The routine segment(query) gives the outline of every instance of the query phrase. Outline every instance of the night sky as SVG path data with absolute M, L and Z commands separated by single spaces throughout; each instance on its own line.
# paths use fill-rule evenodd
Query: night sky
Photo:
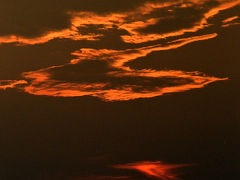
M 238 180 L 240 176 L 240 155 L 239 151 L 240 125 L 240 56 L 239 52 L 240 34 L 240 0 L 234 0 L 90 0 L 86 1 L 80 0 L 0 0 L 0 171 L 0 180 L 149 180 L 153 179 L 166 180 Z

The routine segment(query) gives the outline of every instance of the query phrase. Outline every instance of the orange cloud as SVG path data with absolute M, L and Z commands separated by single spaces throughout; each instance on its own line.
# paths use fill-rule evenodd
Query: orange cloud
M 0 37 L 0 44 L 3 43 L 16 43 L 19 45 L 29 45 L 42 44 L 54 39 L 63 39 L 65 38 L 75 40 L 87 40 L 91 41 L 93 40 L 97 40 L 98 36 L 99 37 L 103 35 L 91 34 L 85 35 L 79 34 L 79 33 L 76 29 L 72 28 L 64 30 L 54 32 L 48 32 L 43 35 L 39 37 L 34 38 L 30 38 L 20 37 L 15 35 L 7 36 Z
M 122 101 L 140 98 L 149 98 L 159 96 L 168 93 L 181 92 L 197 88 L 201 88 L 210 83 L 221 80 L 226 80 L 226 78 L 221 78 L 209 77 L 197 72 L 188 72 L 169 70 L 158 71 L 150 69 L 138 70 L 132 69 L 125 64 L 128 62 L 134 60 L 140 57 L 143 57 L 154 51 L 159 51 L 175 49 L 192 42 L 197 41 L 204 40 L 216 37 L 216 34 L 211 34 L 207 35 L 199 36 L 188 38 L 180 39 L 164 46 L 160 45 L 149 46 L 135 49 L 119 50 L 112 50 L 104 49 L 100 50 L 90 49 L 82 49 L 71 54 L 78 57 L 68 64 L 59 66 L 55 66 L 30 72 L 26 72 L 21 75 L 28 80 L 29 84 L 22 88 L 25 92 L 36 95 L 43 95 L 60 97 L 91 96 L 97 97 L 107 101 Z M 88 82 L 80 78 L 78 82 L 70 82 L 57 79 L 53 77 L 55 69 L 64 71 L 65 66 L 80 64 L 86 61 L 101 61 L 107 63 L 108 67 L 106 71 L 99 74 L 92 75 L 91 73 L 84 74 L 83 78 L 89 76 L 104 77 L 100 80 L 95 80 L 95 82 Z M 140 82 L 132 79 L 136 79 L 135 78 L 142 79 Z
M 231 22 L 239 18 L 238 16 L 234 16 L 229 18 L 228 18 L 224 20 L 223 21 L 224 24 L 227 23 Z
M 50 79 L 46 81 L 39 81 L 39 79 L 34 79 L 30 85 L 24 87 L 24 91 L 31 94 L 38 95 L 43 95 L 59 97 L 65 97 L 88 96 L 92 96 L 100 98 L 107 101 L 123 101 L 135 99 L 140 98 L 149 98 L 164 95 L 162 94 L 180 92 L 190 90 L 196 88 L 201 88 L 210 83 L 221 80 L 227 80 L 225 79 L 202 76 L 189 73 L 173 71 L 156 71 L 147 73 L 146 72 L 137 74 L 138 77 L 153 77 L 153 75 L 161 81 L 166 81 L 165 78 L 172 77 L 176 85 L 172 85 L 170 86 L 166 85 L 162 88 L 163 84 L 152 86 L 148 89 L 146 84 L 144 82 L 140 85 L 136 84 L 128 84 L 116 86 L 115 87 L 108 83 L 68 83 Z M 183 78 L 178 77 L 178 74 L 182 74 Z M 136 89 L 142 89 L 141 91 L 137 91 Z M 129 77 L 133 76 L 132 72 Z M 171 82 L 171 78 L 167 80 Z M 165 74 L 165 77 L 160 75 Z M 122 73 L 120 77 L 123 77 Z M 190 81 L 185 83 L 184 81 Z
M 19 85 L 24 85 L 28 84 L 28 82 L 24 80 L 0 80 L 0 90 L 6 90 L 8 88 L 15 88 Z
M 234 25 L 240 24 L 239 22 L 235 22 L 235 20 L 239 19 L 239 16 L 234 16 L 229 18 L 228 18 L 222 21 L 223 24 L 222 27 L 228 27 Z
M 97 97 L 107 101 L 120 101 L 141 98 L 149 98 L 164 95 L 162 94 L 180 92 L 203 87 L 210 83 L 221 80 L 225 80 L 228 78 L 222 78 L 210 77 L 197 72 L 189 72 L 170 70 L 165 70 L 157 71 L 153 69 L 146 69 L 140 70 L 132 69 L 125 64 L 130 61 L 136 60 L 141 57 L 145 57 L 149 54 L 155 51 L 159 51 L 174 50 L 190 43 L 211 39 L 216 37 L 217 33 L 212 33 L 204 35 L 183 35 L 189 32 L 195 32 L 208 26 L 208 20 L 222 11 L 233 7 L 239 4 L 240 0 L 231 1 L 225 0 L 218 0 L 219 4 L 202 13 L 202 17 L 189 28 L 183 28 L 176 31 L 160 34 L 142 33 L 138 30 L 150 26 L 155 25 L 165 17 L 160 17 L 152 16 L 153 12 L 166 8 L 166 10 L 171 10 L 175 7 L 182 8 L 187 8 L 195 6 L 201 8 L 208 0 L 203 1 L 197 0 L 190 0 L 184 2 L 180 0 L 165 2 L 146 3 L 132 11 L 117 13 L 112 13 L 101 15 L 91 12 L 67 12 L 72 16 L 71 25 L 67 30 L 47 32 L 40 37 L 32 38 L 27 38 L 14 36 L 4 37 L 0 37 L 0 43 L 20 43 L 17 45 L 31 45 L 45 43 L 53 39 L 60 38 L 66 38 L 74 40 L 97 40 L 105 34 L 95 33 L 90 33 L 82 34 L 80 29 L 92 25 L 96 28 L 106 31 L 112 28 L 116 28 L 120 30 L 124 30 L 129 34 L 120 36 L 125 43 L 139 43 L 152 41 L 161 39 L 165 39 L 164 42 L 137 48 L 120 50 L 106 49 L 98 49 L 84 48 L 71 53 L 77 57 L 68 63 L 60 66 L 55 66 L 34 71 L 21 73 L 24 80 L 20 81 L 6 81 L 2 86 L 0 83 L 0 89 L 13 88 L 18 88 L 30 94 L 60 97 L 91 96 Z M 79 79 L 75 82 L 70 79 L 63 80 L 59 79 L 55 76 L 55 70 L 62 71 L 64 75 L 66 66 L 80 65 L 89 61 L 100 61 L 106 63 L 108 68 L 98 74 L 93 74 L 87 73 L 83 75 L 79 73 Z M 233 21 L 237 17 L 231 17 L 222 22 L 223 24 Z M 91 76 L 92 82 L 83 79 Z M 133 80 L 138 78 L 138 82 Z
M 132 60 L 136 59 L 140 57 L 143 57 L 155 51 L 163 51 L 167 50 L 176 49 L 190 43 L 214 38 L 218 35 L 216 33 L 204 35 L 199 36 L 195 36 L 187 38 L 177 39 L 179 40 L 170 41 L 167 45 L 157 44 L 152 46 L 148 46 L 136 49 L 116 50 L 103 49 L 97 50 L 88 48 L 84 48 L 79 51 L 76 51 L 71 54 L 79 57 L 70 61 L 71 64 L 76 64 L 82 61 L 87 59 L 89 60 L 94 59 L 103 60 L 107 60 L 110 65 L 114 67 L 130 71 L 129 67 L 124 66 L 124 64 Z
M 34 38 L 27 38 L 14 35 L 0 37 L 0 43 L 16 43 L 20 45 L 31 45 L 45 43 L 51 40 L 56 39 L 61 39 L 65 38 L 75 40 L 87 40 L 91 41 L 95 40 L 99 40 L 99 38 L 104 36 L 104 34 L 95 33 L 91 33 L 83 34 L 79 28 L 83 27 L 87 27 L 87 25 L 103 25 L 102 29 L 107 31 L 108 29 L 115 28 L 127 31 L 130 35 L 122 35 L 121 37 L 124 42 L 129 43 L 140 43 L 158 40 L 170 37 L 174 37 L 183 35 L 190 32 L 192 33 L 211 25 L 206 21 L 216 15 L 221 11 L 231 8 L 240 4 L 240 0 L 218 0 L 219 5 L 212 8 L 202 15 L 202 18 L 197 22 L 193 22 L 192 27 L 188 28 L 183 28 L 177 31 L 170 32 L 164 33 L 139 33 L 138 30 L 145 28 L 151 25 L 154 25 L 161 21 L 165 17 L 153 17 L 149 16 L 152 12 L 163 9 L 169 9 L 170 12 L 172 8 L 178 6 L 182 8 L 197 6 L 201 7 L 205 3 L 209 0 L 189 0 L 185 1 L 177 0 L 176 1 L 166 2 L 148 2 L 139 7 L 132 11 L 125 12 L 119 13 L 110 13 L 105 15 L 101 15 L 91 12 L 68 12 L 71 16 L 71 25 L 69 28 L 59 31 L 55 31 L 45 32 L 42 36 Z
M 150 177 L 152 177 L 163 180 L 176 180 L 178 179 L 176 174 L 174 173 L 173 172 L 174 169 L 181 168 L 190 165 L 179 165 L 169 164 L 165 164 L 159 161 L 153 162 L 147 161 L 143 161 L 145 162 L 129 163 L 131 164 L 121 165 L 117 165 L 113 167 L 120 169 L 125 169 L 136 170 Z
M 142 180 L 151 179 L 172 180 L 179 180 L 178 176 L 183 172 L 177 173 L 181 167 L 182 168 L 189 166 L 191 166 L 194 164 L 166 164 L 159 161 L 142 161 L 144 162 L 139 162 L 120 165 L 115 165 L 110 168 L 112 168 L 120 170 L 133 170 L 141 173 L 141 175 L 134 174 L 126 176 L 127 175 L 101 175 L 81 176 L 72 176 L 67 178 L 67 179 L 72 180 Z
M 153 41 L 166 38 L 180 36 L 185 34 L 186 33 L 191 33 L 196 32 L 209 26 L 208 19 L 209 19 L 216 15 L 221 11 L 231 8 L 240 4 L 240 0 L 230 1 L 223 0 L 219 1 L 220 5 L 211 9 L 202 16 L 204 17 L 197 22 L 194 22 L 192 27 L 191 28 L 187 28 L 181 29 L 177 31 L 160 34 L 142 34 L 137 32 L 138 27 L 134 29 L 134 23 L 132 27 L 133 28 L 124 28 L 124 26 L 130 27 L 128 26 L 130 25 L 122 25 L 123 29 L 128 30 L 129 33 L 130 31 L 130 35 L 123 35 L 122 38 L 125 42 L 130 43 L 141 43 L 151 41 Z M 190 1 L 192 3 L 200 5 L 206 1 L 192 0 Z M 183 9 L 184 8 L 189 6 L 189 5 L 186 1 L 186 4 L 182 4 Z M 151 23 L 147 24 L 146 22 L 146 26 L 151 25 Z M 157 22 L 157 19 L 155 19 L 155 22 Z M 144 26 L 140 27 L 143 28 L 143 27 Z

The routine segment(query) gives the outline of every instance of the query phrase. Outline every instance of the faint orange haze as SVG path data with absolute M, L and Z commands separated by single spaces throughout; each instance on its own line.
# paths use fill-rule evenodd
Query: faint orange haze
M 162 162 L 158 161 L 142 161 L 144 162 L 139 162 L 124 164 L 111 166 L 113 168 L 121 170 L 135 171 L 139 173 L 143 176 L 135 175 L 131 175 L 125 176 L 127 175 L 117 176 L 99 176 L 95 175 L 83 177 L 77 177 L 73 179 L 76 180 L 125 180 L 143 180 L 150 179 L 171 180 L 180 180 L 178 177 L 184 173 L 178 173 L 180 169 L 186 167 L 192 166 L 195 164 L 166 164 Z
M 105 36 L 104 32 L 114 28 L 126 31 L 125 35 L 119 35 L 124 43 L 136 44 L 140 44 L 142 47 L 121 50 L 107 49 L 99 49 L 83 48 L 77 51 L 72 52 L 72 55 L 76 57 L 68 63 L 63 65 L 50 67 L 33 71 L 21 73 L 23 80 L 15 81 L 16 80 L 0 81 L 0 89 L 17 88 L 29 94 L 61 97 L 94 96 L 106 101 L 123 101 L 141 98 L 150 98 L 163 95 L 163 94 L 180 92 L 203 87 L 210 83 L 222 80 L 226 80 L 227 78 L 210 77 L 199 72 L 188 72 L 172 70 L 163 70 L 159 71 L 152 69 L 148 69 L 136 70 L 126 65 L 128 62 L 136 60 L 141 57 L 145 57 L 155 51 L 160 51 L 173 50 L 194 42 L 208 40 L 217 37 L 218 33 L 214 32 L 205 34 L 199 31 L 214 25 L 207 21 L 225 10 L 232 8 L 240 4 L 240 0 L 218 0 L 216 5 L 203 11 L 199 19 L 192 23 L 191 27 L 185 27 L 178 30 L 161 33 L 146 33 L 139 30 L 156 25 L 163 20 L 168 20 L 168 16 L 164 17 L 153 15 L 158 10 L 166 10 L 174 13 L 174 8 L 179 8 L 183 9 L 193 7 L 199 9 L 204 8 L 204 4 L 209 0 L 175 0 L 177 1 L 165 2 L 159 1 L 146 3 L 132 11 L 118 13 L 98 14 L 91 12 L 75 12 L 71 11 L 66 13 L 71 14 L 71 26 L 65 30 L 47 32 L 40 37 L 30 38 L 20 37 L 15 35 L 0 37 L 0 43 L 13 43 L 20 46 L 32 45 L 46 43 L 51 40 L 56 39 L 70 39 L 76 41 L 84 40 L 91 41 L 101 40 L 101 38 Z M 80 78 L 78 82 L 72 82 L 71 79 L 63 81 L 58 79 L 54 76 L 54 70 L 60 70 L 64 72 L 65 67 L 71 65 L 80 65 L 87 61 L 101 61 L 107 64 L 108 70 L 99 75 L 104 76 L 102 81 L 88 82 Z M 81 28 L 88 28 L 89 25 L 93 25 L 98 29 L 102 29 L 101 33 L 85 33 L 81 32 Z M 220 21 L 221 25 L 219 28 L 229 26 L 232 21 L 236 20 L 238 16 L 233 16 Z M 141 83 L 137 82 L 132 82 L 134 78 L 142 79 Z M 87 73 L 83 77 L 93 76 L 95 75 Z M 122 79 L 131 80 L 131 83 L 127 81 L 123 83 Z M 153 45 L 146 45 L 142 43 L 150 43 Z M 117 83 L 113 83 L 114 79 Z M 160 43 L 160 40 L 165 41 Z
M 179 168 L 185 167 L 190 165 L 183 164 L 178 165 L 172 164 L 165 164 L 159 161 L 153 162 L 149 161 L 145 161 L 143 162 L 131 163 L 124 165 L 117 165 L 113 167 L 120 169 L 125 169 L 136 170 L 146 175 L 147 176 L 163 180 L 177 180 L 177 174 L 172 171 L 175 170 Z

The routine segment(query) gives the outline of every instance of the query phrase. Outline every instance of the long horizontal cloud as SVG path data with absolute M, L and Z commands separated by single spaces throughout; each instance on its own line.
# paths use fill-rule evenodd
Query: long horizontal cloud
M 69 177 L 65 179 L 72 180 L 143 180 L 150 179 L 171 180 L 179 180 L 179 174 L 177 173 L 180 169 L 185 167 L 192 166 L 192 164 L 167 164 L 160 161 L 143 161 L 141 162 L 137 162 L 125 164 L 115 165 L 111 167 L 115 169 L 116 171 L 121 170 L 121 175 L 97 175 L 83 176 Z M 133 172 L 135 172 L 130 174 L 131 170 Z M 183 174 L 182 171 L 181 174 Z
M 189 166 L 190 165 L 185 165 L 165 164 L 159 161 L 153 162 L 149 161 L 145 161 L 143 162 L 131 163 L 123 165 L 117 165 L 113 167 L 121 169 L 126 169 L 135 170 L 140 172 L 146 175 L 146 176 L 155 178 L 163 180 L 174 180 L 178 179 L 176 174 L 172 172 L 175 169 L 181 168 L 185 166 Z
M 36 95 L 58 96 L 67 97 L 83 96 L 88 95 L 98 97 L 107 101 L 122 100 L 127 100 L 141 98 L 148 98 L 162 95 L 168 93 L 179 92 L 202 87 L 215 81 L 224 80 L 226 79 L 204 76 L 197 72 L 188 72 L 169 70 L 156 71 L 151 69 L 137 70 L 125 66 L 125 63 L 147 55 L 154 51 L 161 51 L 175 49 L 192 42 L 197 41 L 204 40 L 216 37 L 216 34 L 211 34 L 207 35 L 199 36 L 189 38 L 181 39 L 174 41 L 167 45 L 157 45 L 134 49 L 120 50 L 112 50 L 104 49 L 100 50 L 88 49 L 84 49 L 71 53 L 78 57 L 70 61 L 70 63 L 65 65 L 50 67 L 45 69 L 41 69 L 37 71 L 27 72 L 22 75 L 30 84 L 23 88 L 25 92 Z

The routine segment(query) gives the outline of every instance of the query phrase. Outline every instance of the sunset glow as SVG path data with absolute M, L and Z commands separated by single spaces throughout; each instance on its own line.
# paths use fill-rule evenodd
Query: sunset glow
M 9 84 L 0 86 L 2 90 L 8 87 L 17 88 L 14 83 L 19 82 L 25 86 L 18 87 L 25 92 L 36 95 L 59 96 L 65 97 L 86 96 L 86 95 L 100 98 L 107 101 L 118 101 L 135 99 L 140 98 L 149 98 L 159 96 L 168 93 L 181 92 L 197 88 L 201 88 L 210 83 L 221 80 L 227 80 L 227 78 L 208 77 L 208 76 L 198 72 L 192 72 L 176 71 L 171 69 L 158 71 L 153 69 L 136 70 L 127 66 L 126 63 L 136 60 L 141 57 L 145 57 L 155 51 L 162 51 L 173 50 L 194 42 L 212 39 L 218 36 L 217 32 L 208 33 L 188 34 L 195 33 L 202 29 L 206 29 L 214 24 L 208 23 L 208 20 L 219 14 L 220 12 L 238 5 L 240 1 L 231 1 L 219 0 L 217 5 L 205 9 L 198 20 L 192 23 L 191 27 L 180 28 L 179 30 L 160 33 L 144 33 L 140 30 L 159 24 L 162 20 L 166 21 L 169 17 L 159 17 L 152 15 L 158 11 L 166 11 L 171 14 L 174 13 L 174 9 L 179 9 L 192 8 L 196 9 L 204 7 L 205 1 L 189 0 L 184 3 L 182 1 L 146 3 L 132 11 L 117 13 L 110 13 L 103 15 L 92 12 L 76 12 L 70 11 L 66 13 L 71 14 L 71 27 L 61 31 L 57 31 L 47 32 L 40 37 L 32 38 L 17 37 L 16 35 L 0 37 L 0 43 L 15 43 L 18 45 L 31 45 L 45 43 L 54 39 L 70 39 L 76 41 L 86 40 L 89 41 L 100 41 L 108 30 L 116 28 L 127 32 L 127 35 L 120 35 L 124 43 L 130 43 L 134 44 L 162 40 L 163 42 L 158 42 L 151 45 L 130 49 L 119 50 L 109 49 L 99 49 L 83 48 L 78 51 L 71 52 L 75 58 L 65 65 L 55 66 L 35 71 L 22 73 L 23 81 L 9 81 Z M 78 82 L 71 82 L 71 79 L 63 81 L 54 78 L 54 70 L 60 71 L 70 65 L 76 65 L 81 66 L 81 64 L 90 61 L 102 61 L 107 64 L 108 69 L 97 76 L 101 75 L 104 79 L 93 82 L 88 82 L 80 78 Z M 116 84 L 121 79 L 126 78 L 130 80 L 135 77 L 143 79 L 142 84 L 130 82 Z M 87 28 L 91 25 L 103 33 L 81 33 L 81 28 Z M 222 20 L 222 27 L 228 26 L 228 24 L 239 17 L 235 16 Z M 110 78 L 117 80 L 114 84 L 106 79 Z M 158 81 L 158 84 L 148 86 L 148 83 Z M 85 74 L 86 77 L 96 75 Z M 174 82 L 170 81 L 174 78 Z M 164 83 L 167 79 L 168 83 Z
M 238 180 L 239 168 L 238 155 L 239 127 L 240 55 L 239 51 L 240 33 L 240 0 L 49 0 L 1 0 L 0 5 L 0 130 L 0 180 L 206 180 Z
M 178 179 L 176 174 L 172 172 L 175 168 L 176 169 L 189 165 L 179 165 L 165 164 L 159 161 L 154 162 L 146 161 L 144 162 L 132 163 L 124 165 L 118 165 L 113 167 L 121 169 L 126 169 L 135 170 L 140 172 L 148 176 L 163 180 L 176 180 Z

